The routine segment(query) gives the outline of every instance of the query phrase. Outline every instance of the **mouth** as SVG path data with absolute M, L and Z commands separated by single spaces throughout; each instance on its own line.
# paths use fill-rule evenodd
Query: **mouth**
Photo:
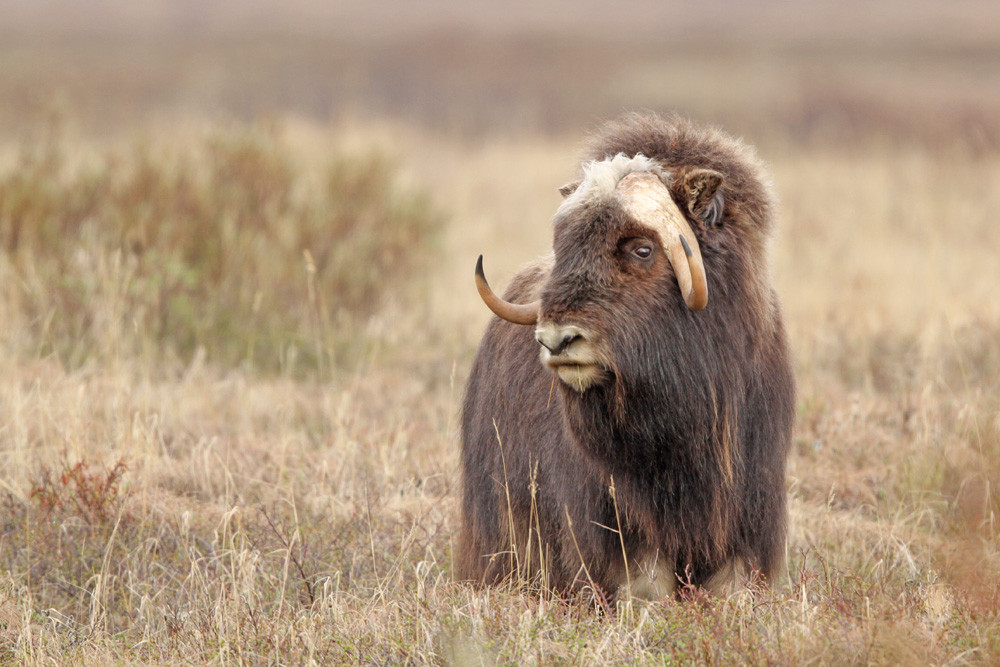
M 571 388 L 581 393 L 601 381 L 605 374 L 603 368 L 593 363 L 588 363 L 555 357 L 548 355 L 549 359 L 543 359 L 544 364 L 556 373 L 561 381 Z
M 544 366 L 556 373 L 562 382 L 574 390 L 581 393 L 605 379 L 608 366 L 607 359 L 601 337 L 593 331 L 573 324 L 560 324 L 546 321 L 540 323 L 535 333 L 535 338 L 541 345 L 540 360 Z

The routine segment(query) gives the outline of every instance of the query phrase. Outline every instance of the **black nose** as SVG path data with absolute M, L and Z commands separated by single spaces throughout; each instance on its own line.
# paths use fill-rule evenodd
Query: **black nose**
M 535 338 L 541 345 L 547 349 L 554 355 L 560 355 L 570 343 L 581 337 L 580 335 L 568 333 L 563 335 L 561 338 L 557 337 L 554 340 L 552 336 L 545 336 L 540 332 L 536 332 Z

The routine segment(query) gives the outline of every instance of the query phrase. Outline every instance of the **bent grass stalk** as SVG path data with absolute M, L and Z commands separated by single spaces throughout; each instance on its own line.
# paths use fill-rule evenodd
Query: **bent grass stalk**
M 513 578 L 511 585 L 522 585 L 525 581 L 520 565 L 520 561 L 517 546 L 516 528 L 514 522 L 514 515 L 512 507 L 506 463 L 502 441 L 495 418 L 493 423 L 501 459 L 504 478 L 502 482 L 507 506 L 507 524 L 510 546 L 508 556 L 509 566 L 508 570 Z
M 632 580 L 630 574 L 630 568 L 625 546 L 621 523 L 613 474 L 610 479 L 609 493 L 611 497 L 614 508 L 617 528 L 617 533 L 621 549 L 626 578 L 626 615 L 630 618 L 633 610 L 632 585 Z

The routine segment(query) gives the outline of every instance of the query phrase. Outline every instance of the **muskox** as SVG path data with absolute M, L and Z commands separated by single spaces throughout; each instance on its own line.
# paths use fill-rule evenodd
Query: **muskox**
M 764 170 L 751 149 L 721 131 L 700 127 L 676 116 L 631 114 L 606 125 L 591 141 L 580 181 L 560 188 L 564 198 L 554 217 L 553 252 L 518 273 L 501 299 L 488 288 L 479 258 L 476 278 L 481 296 L 494 313 L 476 355 L 465 394 L 462 416 L 463 524 L 456 557 L 459 578 L 490 584 L 527 576 L 558 592 L 588 587 L 611 599 L 625 591 L 647 597 L 669 596 L 687 586 L 722 592 L 748 577 L 771 581 L 783 567 L 786 525 L 785 465 L 793 421 L 794 381 L 778 299 L 770 282 L 768 246 L 773 229 L 774 198 Z

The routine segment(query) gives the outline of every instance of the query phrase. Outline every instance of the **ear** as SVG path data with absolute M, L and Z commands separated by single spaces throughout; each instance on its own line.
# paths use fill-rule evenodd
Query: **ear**
M 687 200 L 687 207 L 692 216 L 707 226 L 716 226 L 722 223 L 724 209 L 724 199 L 721 186 L 724 178 L 722 174 L 716 171 L 708 169 L 695 169 L 684 175 L 683 192 Z
M 578 188 L 582 181 L 576 181 L 574 182 L 567 183 L 558 188 L 559 193 L 565 198 L 574 192 Z

